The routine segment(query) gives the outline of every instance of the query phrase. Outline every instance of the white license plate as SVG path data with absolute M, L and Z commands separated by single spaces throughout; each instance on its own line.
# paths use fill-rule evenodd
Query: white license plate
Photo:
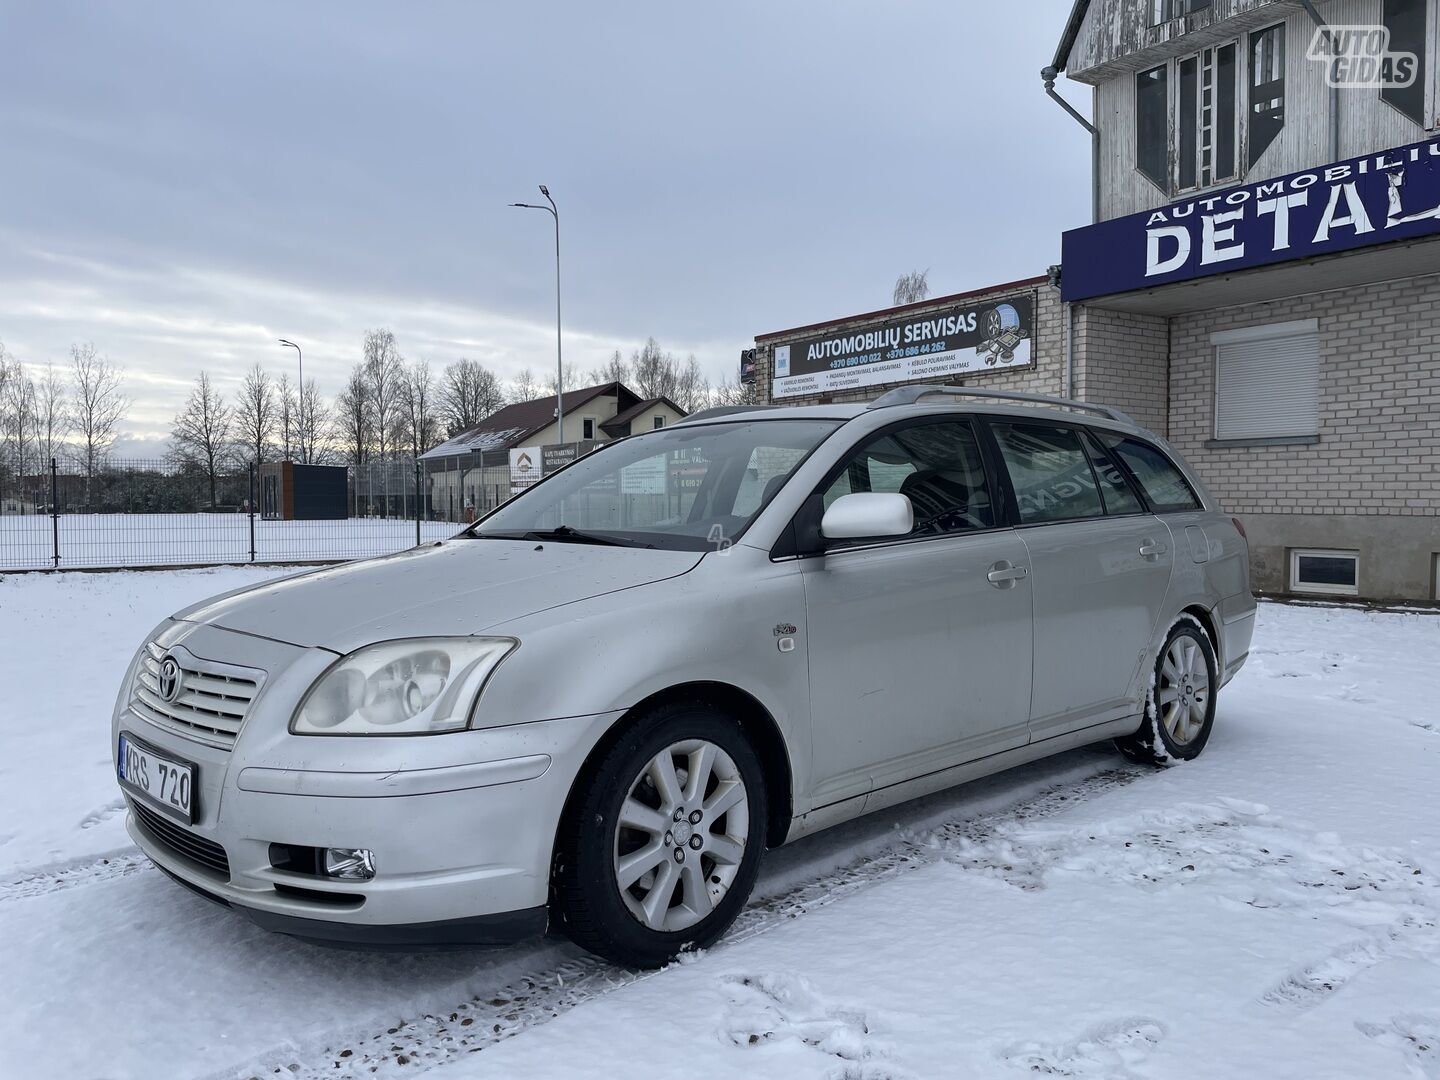
M 194 798 L 197 781 L 197 769 L 195 764 L 174 759 L 123 733 L 119 737 L 117 760 L 117 776 L 123 787 L 137 794 L 162 810 L 189 823 L 194 823 Z

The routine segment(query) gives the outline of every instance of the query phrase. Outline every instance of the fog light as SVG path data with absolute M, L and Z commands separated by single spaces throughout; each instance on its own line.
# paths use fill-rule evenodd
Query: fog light
M 324 871 L 326 876 L 348 880 L 371 880 L 375 875 L 375 866 L 372 852 L 367 849 L 337 848 L 325 848 L 324 853 Z

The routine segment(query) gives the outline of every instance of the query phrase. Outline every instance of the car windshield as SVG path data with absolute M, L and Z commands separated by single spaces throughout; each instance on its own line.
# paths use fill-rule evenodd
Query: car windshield
M 725 546 L 737 538 L 807 455 L 838 427 L 838 422 L 810 419 L 768 420 L 676 426 L 605 445 L 543 482 L 517 495 L 462 535 L 483 538 L 534 539 L 702 551 Z

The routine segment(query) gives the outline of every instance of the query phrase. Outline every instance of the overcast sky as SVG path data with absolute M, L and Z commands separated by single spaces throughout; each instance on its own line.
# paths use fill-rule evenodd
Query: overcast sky
M 553 235 L 547 214 L 506 208 L 546 182 L 561 208 L 566 356 L 581 373 L 652 335 L 677 353 L 695 352 L 713 380 L 732 373 L 754 334 L 886 305 L 897 274 L 929 267 L 933 296 L 1039 274 L 1059 258 L 1059 233 L 1088 219 L 1088 137 L 1043 94 L 1037 71 L 1049 61 L 1071 3 L 888 2 L 568 3 L 71 3 L 0 4 L 0 342 L 26 363 L 65 362 L 71 342 L 87 340 L 124 367 L 133 404 L 125 442 L 160 436 L 201 368 L 228 390 L 257 359 L 277 373 L 295 360 L 274 339 L 292 336 L 327 397 L 338 390 L 368 327 L 393 328 L 403 352 L 440 368 L 462 355 L 480 359 L 504 376 L 553 368 Z

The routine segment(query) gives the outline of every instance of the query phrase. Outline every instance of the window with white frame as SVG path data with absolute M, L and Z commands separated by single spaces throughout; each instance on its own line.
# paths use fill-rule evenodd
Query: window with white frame
M 1150 0 L 1150 24 L 1154 25 L 1210 8 L 1214 0 Z
M 1310 319 L 1219 332 L 1211 335 L 1215 366 L 1215 412 L 1214 435 L 1216 440 L 1258 440 L 1315 437 L 1319 432 L 1319 343 L 1318 320 Z
M 664 428 L 665 424 L 665 417 L 662 415 L 655 415 L 653 418 L 652 428 L 656 430 Z
M 1290 555 L 1290 588 L 1292 592 L 1354 595 L 1358 593 L 1358 551 L 1320 549 L 1292 549 Z
M 1210 186 L 1218 182 L 1235 178 L 1237 174 L 1236 136 L 1237 132 L 1237 43 L 1231 42 L 1182 58 L 1177 63 L 1175 188 L 1179 190 Z
M 1135 74 L 1135 169 L 1168 194 L 1204 189 L 1241 178 L 1279 134 L 1284 124 L 1285 86 L 1285 24 L 1279 24 L 1163 62 Z
M 595 439 L 596 421 L 596 417 L 587 416 L 582 418 L 582 440 L 589 441 Z

